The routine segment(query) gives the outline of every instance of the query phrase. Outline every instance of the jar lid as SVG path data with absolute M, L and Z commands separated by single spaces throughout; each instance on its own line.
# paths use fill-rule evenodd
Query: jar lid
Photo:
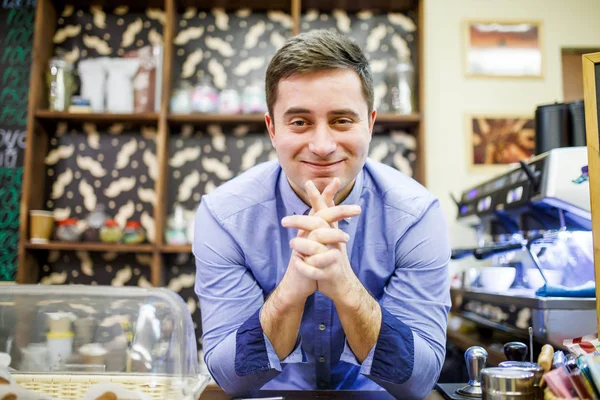
M 57 225 L 62 226 L 66 226 L 73 225 L 77 224 L 77 219 L 73 218 L 68 218 L 63 220 L 57 221 Z
M 481 369 L 481 377 L 482 389 L 484 393 L 491 394 L 509 394 L 513 396 L 528 395 L 534 391 L 534 373 L 523 369 L 495 367 Z
M 137 229 L 141 228 L 141 223 L 138 221 L 127 221 L 126 226 L 126 228 L 130 228 Z
M 108 227 L 117 227 L 119 226 L 116 220 L 112 219 L 107 219 L 105 222 L 105 226 Z

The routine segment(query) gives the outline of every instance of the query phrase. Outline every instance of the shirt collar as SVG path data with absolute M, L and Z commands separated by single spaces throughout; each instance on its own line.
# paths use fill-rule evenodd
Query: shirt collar
M 286 209 L 291 211 L 294 215 L 301 215 L 308 214 L 310 207 L 304 203 L 291 187 L 285 173 L 282 168 L 278 183 L 283 201 Z M 364 178 L 364 168 L 359 171 L 359 173 L 356 178 L 355 183 L 351 191 L 341 204 L 344 205 L 351 205 L 358 204 L 361 195 Z M 346 218 L 345 221 L 349 222 L 350 218 Z

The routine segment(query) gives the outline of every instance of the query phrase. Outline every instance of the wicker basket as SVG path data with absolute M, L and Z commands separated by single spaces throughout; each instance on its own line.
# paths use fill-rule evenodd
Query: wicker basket
M 171 399 L 175 400 L 182 399 L 184 386 L 180 378 L 169 376 L 145 375 L 109 375 L 75 374 L 69 375 L 33 374 L 13 374 L 12 376 L 19 385 L 29 390 L 63 400 L 81 400 L 90 386 L 101 383 L 113 383 L 118 384 L 128 390 L 142 392 L 157 400 Z M 203 376 L 199 376 L 200 381 L 196 387 L 186 388 L 191 396 L 186 398 L 198 398 L 208 383 L 209 379 Z

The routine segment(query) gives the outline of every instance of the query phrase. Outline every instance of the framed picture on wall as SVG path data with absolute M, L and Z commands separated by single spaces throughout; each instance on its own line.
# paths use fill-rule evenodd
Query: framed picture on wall
M 471 114 L 466 117 L 468 144 L 468 149 L 467 153 L 470 161 L 469 166 L 479 168 L 485 167 L 489 168 L 505 166 L 533 156 L 535 152 L 535 128 L 533 115 L 481 115 Z
M 543 78 L 542 35 L 542 22 L 522 21 L 509 22 L 495 21 L 466 21 L 466 42 L 465 63 L 467 76 L 494 77 Z

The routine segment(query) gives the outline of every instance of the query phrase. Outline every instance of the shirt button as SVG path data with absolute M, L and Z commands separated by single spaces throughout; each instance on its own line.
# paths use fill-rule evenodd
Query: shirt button
M 319 387 L 323 388 L 326 387 L 327 387 L 327 382 L 323 381 L 320 381 L 319 383 Z
M 319 326 L 319 330 L 322 331 L 324 331 L 326 328 L 325 324 L 320 324 Z
M 324 363 L 325 361 L 325 357 L 320 357 L 319 360 L 320 363 Z

